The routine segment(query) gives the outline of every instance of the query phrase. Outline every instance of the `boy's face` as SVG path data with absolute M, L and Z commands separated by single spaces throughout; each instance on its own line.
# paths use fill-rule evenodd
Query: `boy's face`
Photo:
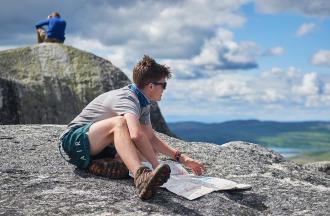
M 156 82 L 151 83 L 152 87 L 151 94 L 151 98 L 149 98 L 153 101 L 160 101 L 164 90 L 165 87 L 166 89 L 166 79 L 164 78 Z

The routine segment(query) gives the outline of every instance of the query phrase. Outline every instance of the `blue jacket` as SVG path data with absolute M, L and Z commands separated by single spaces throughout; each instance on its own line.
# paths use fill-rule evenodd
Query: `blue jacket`
M 64 35 L 65 35 L 66 22 L 62 18 L 56 17 L 52 17 L 54 18 L 46 19 L 48 20 L 38 22 L 35 26 L 37 28 L 39 28 L 43 26 L 48 25 L 47 33 L 47 37 L 50 38 L 54 38 L 64 41 L 65 39 Z

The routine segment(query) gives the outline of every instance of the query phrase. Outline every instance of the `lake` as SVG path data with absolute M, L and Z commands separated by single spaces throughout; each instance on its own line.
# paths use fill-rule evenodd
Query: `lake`
M 271 147 L 269 148 L 279 153 L 285 157 L 287 158 L 299 155 L 299 154 L 306 153 L 310 151 L 309 149 L 293 148 L 277 147 Z
M 317 152 L 325 152 L 330 150 L 326 148 L 294 148 L 276 147 L 267 147 L 279 153 L 285 157 L 288 158 L 296 156 L 301 154 Z

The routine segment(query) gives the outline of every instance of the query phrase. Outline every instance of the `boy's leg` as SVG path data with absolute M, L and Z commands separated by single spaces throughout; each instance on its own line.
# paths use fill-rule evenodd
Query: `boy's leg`
M 64 41 L 62 41 L 56 38 L 47 38 L 43 41 L 53 43 L 64 43 Z
M 97 159 L 93 159 L 90 164 L 88 168 L 88 172 L 92 174 L 112 179 L 121 179 L 129 177 L 129 171 L 125 164 L 121 161 L 109 157 L 107 158 Z
M 161 164 L 153 171 L 145 167 L 141 167 L 141 161 L 139 157 L 139 152 L 135 145 L 132 141 L 129 133 L 125 118 L 121 116 L 119 116 L 97 122 L 91 125 L 89 129 L 88 135 L 90 144 L 90 152 L 92 155 L 96 155 L 110 143 L 114 143 L 116 149 L 120 157 L 128 168 L 134 175 L 134 181 L 136 186 L 138 190 L 138 194 L 141 199 L 149 199 L 154 195 L 156 188 L 160 186 L 166 182 L 170 176 L 170 167 L 166 164 Z
M 129 133 L 126 123 L 125 118 L 121 116 L 111 118 L 107 119 L 92 124 L 89 130 L 88 135 L 89 140 L 90 144 L 90 151 L 91 155 L 95 155 L 102 151 L 107 145 L 114 143 L 117 151 L 120 157 L 131 172 L 135 175 L 136 171 L 140 168 L 141 164 L 141 160 L 140 160 L 138 155 L 138 151 L 131 139 Z
M 43 43 L 45 41 L 46 37 L 46 33 L 44 29 L 43 28 L 39 28 L 36 30 L 37 34 L 37 42 L 39 43 Z

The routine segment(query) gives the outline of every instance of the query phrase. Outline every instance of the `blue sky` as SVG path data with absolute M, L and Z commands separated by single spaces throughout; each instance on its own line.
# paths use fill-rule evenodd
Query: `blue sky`
M 316 69 L 323 72 L 329 72 L 328 68 L 324 67 L 316 67 L 312 64 L 310 64 L 309 60 L 313 53 L 320 49 L 330 49 L 330 42 L 329 37 L 330 33 L 329 18 L 307 15 L 303 15 L 296 12 L 284 11 L 280 13 L 273 14 L 269 14 L 256 11 L 254 4 L 250 3 L 242 7 L 242 12 L 247 18 L 245 25 L 240 28 L 233 30 L 237 40 L 249 40 L 256 41 L 261 47 L 268 48 L 279 46 L 283 47 L 285 51 L 281 58 L 263 58 L 259 63 L 260 68 L 275 67 L 279 66 L 288 67 L 295 65 L 306 70 L 314 70 Z M 315 27 L 301 36 L 297 36 L 297 30 L 304 24 L 311 24 Z M 300 52 L 296 52 L 298 48 Z M 285 58 L 286 56 L 290 59 Z
M 285 121 L 330 120 L 330 20 L 330 2 L 326 0 L 226 0 L 222 1 L 200 0 L 189 0 L 153 1 L 149 0 L 133 1 L 107 1 L 103 0 L 87 1 L 62 0 L 58 1 L 36 0 L 26 0 L 24 6 L 19 0 L 1 1 L 0 16 L 0 50 L 34 44 L 36 39 L 33 27 L 36 22 L 47 17 L 50 12 L 59 11 L 64 19 L 68 21 L 65 44 L 93 53 L 109 60 L 127 74 L 130 79 L 133 66 L 144 54 L 152 55 L 158 62 L 169 65 L 174 74 L 160 104 L 163 115 L 170 122 L 188 120 L 212 122 L 240 119 L 252 119 Z

